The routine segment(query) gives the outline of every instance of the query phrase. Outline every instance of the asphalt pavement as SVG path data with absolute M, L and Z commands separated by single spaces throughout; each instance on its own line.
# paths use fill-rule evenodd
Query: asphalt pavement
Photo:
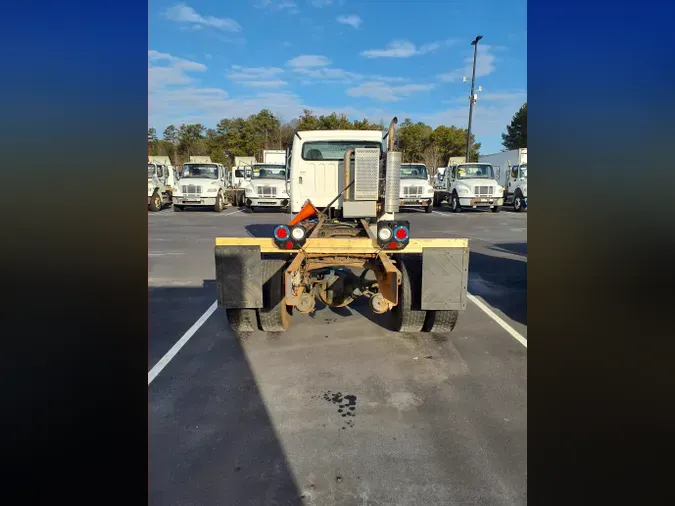
M 527 261 L 527 213 L 468 211 L 456 215 L 443 206 L 430 214 L 413 210 L 405 212 L 413 237 L 468 237 L 470 246 L 469 291 L 473 296 L 454 331 L 448 335 L 396 334 L 388 330 L 388 317 L 371 315 L 365 300 L 346 310 L 319 309 L 313 316 L 295 314 L 290 331 L 276 336 L 255 332 L 243 343 L 233 337 L 221 309 L 211 310 L 215 299 L 214 239 L 218 236 L 270 236 L 272 225 L 287 221 L 289 215 L 274 211 L 252 214 L 231 207 L 220 214 L 198 211 L 149 213 L 149 333 L 148 370 L 154 369 L 149 389 L 149 504 L 154 505 L 260 505 L 283 504 L 332 505 L 432 505 L 526 505 L 527 459 L 526 417 Z

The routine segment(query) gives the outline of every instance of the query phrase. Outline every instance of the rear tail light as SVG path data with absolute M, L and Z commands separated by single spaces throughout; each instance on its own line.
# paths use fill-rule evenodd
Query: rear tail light
M 377 241 L 379 246 L 384 249 L 391 250 L 397 250 L 405 248 L 409 242 L 410 236 L 410 225 L 408 221 L 379 221 L 377 229 Z
M 300 249 L 304 244 L 306 240 L 306 230 L 301 225 L 294 226 L 289 228 L 287 225 L 279 225 L 274 229 L 273 238 L 277 247 L 287 250 Z

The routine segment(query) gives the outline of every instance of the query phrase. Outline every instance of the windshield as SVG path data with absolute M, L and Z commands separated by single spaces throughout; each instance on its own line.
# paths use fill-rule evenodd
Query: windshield
M 152 164 L 148 164 L 148 177 L 152 177 L 155 173 L 155 166 Z
M 254 165 L 252 169 L 252 179 L 275 179 L 286 180 L 286 171 L 284 165 Z
M 347 150 L 351 148 L 377 148 L 382 149 L 382 142 L 364 141 L 319 141 L 317 142 L 307 142 L 303 144 L 302 151 L 302 159 L 308 161 L 328 160 L 331 161 L 342 161 Z
M 427 179 L 428 177 L 427 167 L 422 164 L 413 164 L 409 165 L 407 164 L 401 166 L 401 179 Z
M 488 164 L 464 164 L 458 166 L 457 171 L 457 177 L 460 179 L 478 178 L 487 179 L 494 179 L 494 174 L 493 167 Z
M 521 178 L 527 179 L 527 164 L 523 164 L 520 166 Z
M 218 179 L 218 169 L 217 165 L 213 164 L 185 164 L 182 171 L 181 178 L 195 178 Z

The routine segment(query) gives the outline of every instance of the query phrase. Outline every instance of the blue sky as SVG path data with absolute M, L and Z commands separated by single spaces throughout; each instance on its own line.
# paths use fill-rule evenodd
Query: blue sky
M 199 122 L 213 128 L 220 119 L 250 115 L 266 107 L 286 121 L 298 116 L 306 107 L 318 114 L 342 112 L 352 118 L 389 121 L 394 115 L 435 126 L 443 124 L 467 128 L 470 83 L 461 82 L 464 74 L 470 79 L 473 47 L 469 44 L 477 34 L 484 37 L 479 43 L 476 84 L 483 88 L 475 107 L 472 130 L 482 144 L 481 153 L 501 151 L 501 134 L 518 108 L 526 101 L 526 1 L 476 0 L 469 2 L 449 0 L 193 0 L 187 2 L 149 0 L 149 122 L 160 134 L 167 125 Z

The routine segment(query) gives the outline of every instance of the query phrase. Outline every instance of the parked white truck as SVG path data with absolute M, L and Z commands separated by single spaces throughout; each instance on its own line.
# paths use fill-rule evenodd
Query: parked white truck
M 426 213 L 431 213 L 434 200 L 434 189 L 429 180 L 428 170 L 425 164 L 421 163 L 405 163 L 401 165 L 400 186 L 400 208 L 419 207 L 423 207 Z
M 216 212 L 221 212 L 225 207 L 228 201 L 227 194 L 227 170 L 222 164 L 211 161 L 210 157 L 198 156 L 192 156 L 189 162 L 183 164 L 178 185 L 174 194 L 174 211 L 178 212 L 183 211 L 186 206 L 205 207 L 211 207 Z
M 283 163 L 258 163 L 253 165 L 251 177 L 246 186 L 245 195 L 245 205 L 251 212 L 255 212 L 259 207 L 274 208 L 287 208 L 290 202 L 290 197 L 288 189 L 287 171 L 285 162 Z
M 336 130 L 299 131 L 294 136 L 290 174 L 293 218 L 286 222 L 280 221 L 266 237 L 216 237 L 215 242 L 215 271 L 219 306 L 225 310 L 228 322 L 238 336 L 243 339 L 257 329 L 267 332 L 283 332 L 289 329 L 293 312 L 314 316 L 318 301 L 332 308 L 344 309 L 359 299 L 367 298 L 373 314 L 390 314 L 390 328 L 398 332 L 452 332 L 460 315 L 466 308 L 469 259 L 468 238 L 417 238 L 410 222 L 398 215 L 402 153 L 394 151 L 396 117 L 389 126 L 386 142 L 381 130 Z
M 527 208 L 527 148 L 521 148 L 503 152 L 480 156 L 478 161 L 492 164 L 496 174 L 496 178 L 500 185 L 504 187 L 504 205 L 513 205 L 513 209 L 518 212 Z
M 153 212 L 159 211 L 166 205 L 172 203 L 173 195 L 175 191 L 175 176 L 173 167 L 160 162 L 156 157 L 149 155 L 148 158 L 148 209 Z
M 452 210 L 459 213 L 465 208 L 490 208 L 492 212 L 499 212 L 504 202 L 503 193 L 504 189 L 496 181 L 493 167 L 489 163 L 463 163 L 451 166 L 446 172 L 445 187 L 442 194 L 435 198 L 448 201 Z

